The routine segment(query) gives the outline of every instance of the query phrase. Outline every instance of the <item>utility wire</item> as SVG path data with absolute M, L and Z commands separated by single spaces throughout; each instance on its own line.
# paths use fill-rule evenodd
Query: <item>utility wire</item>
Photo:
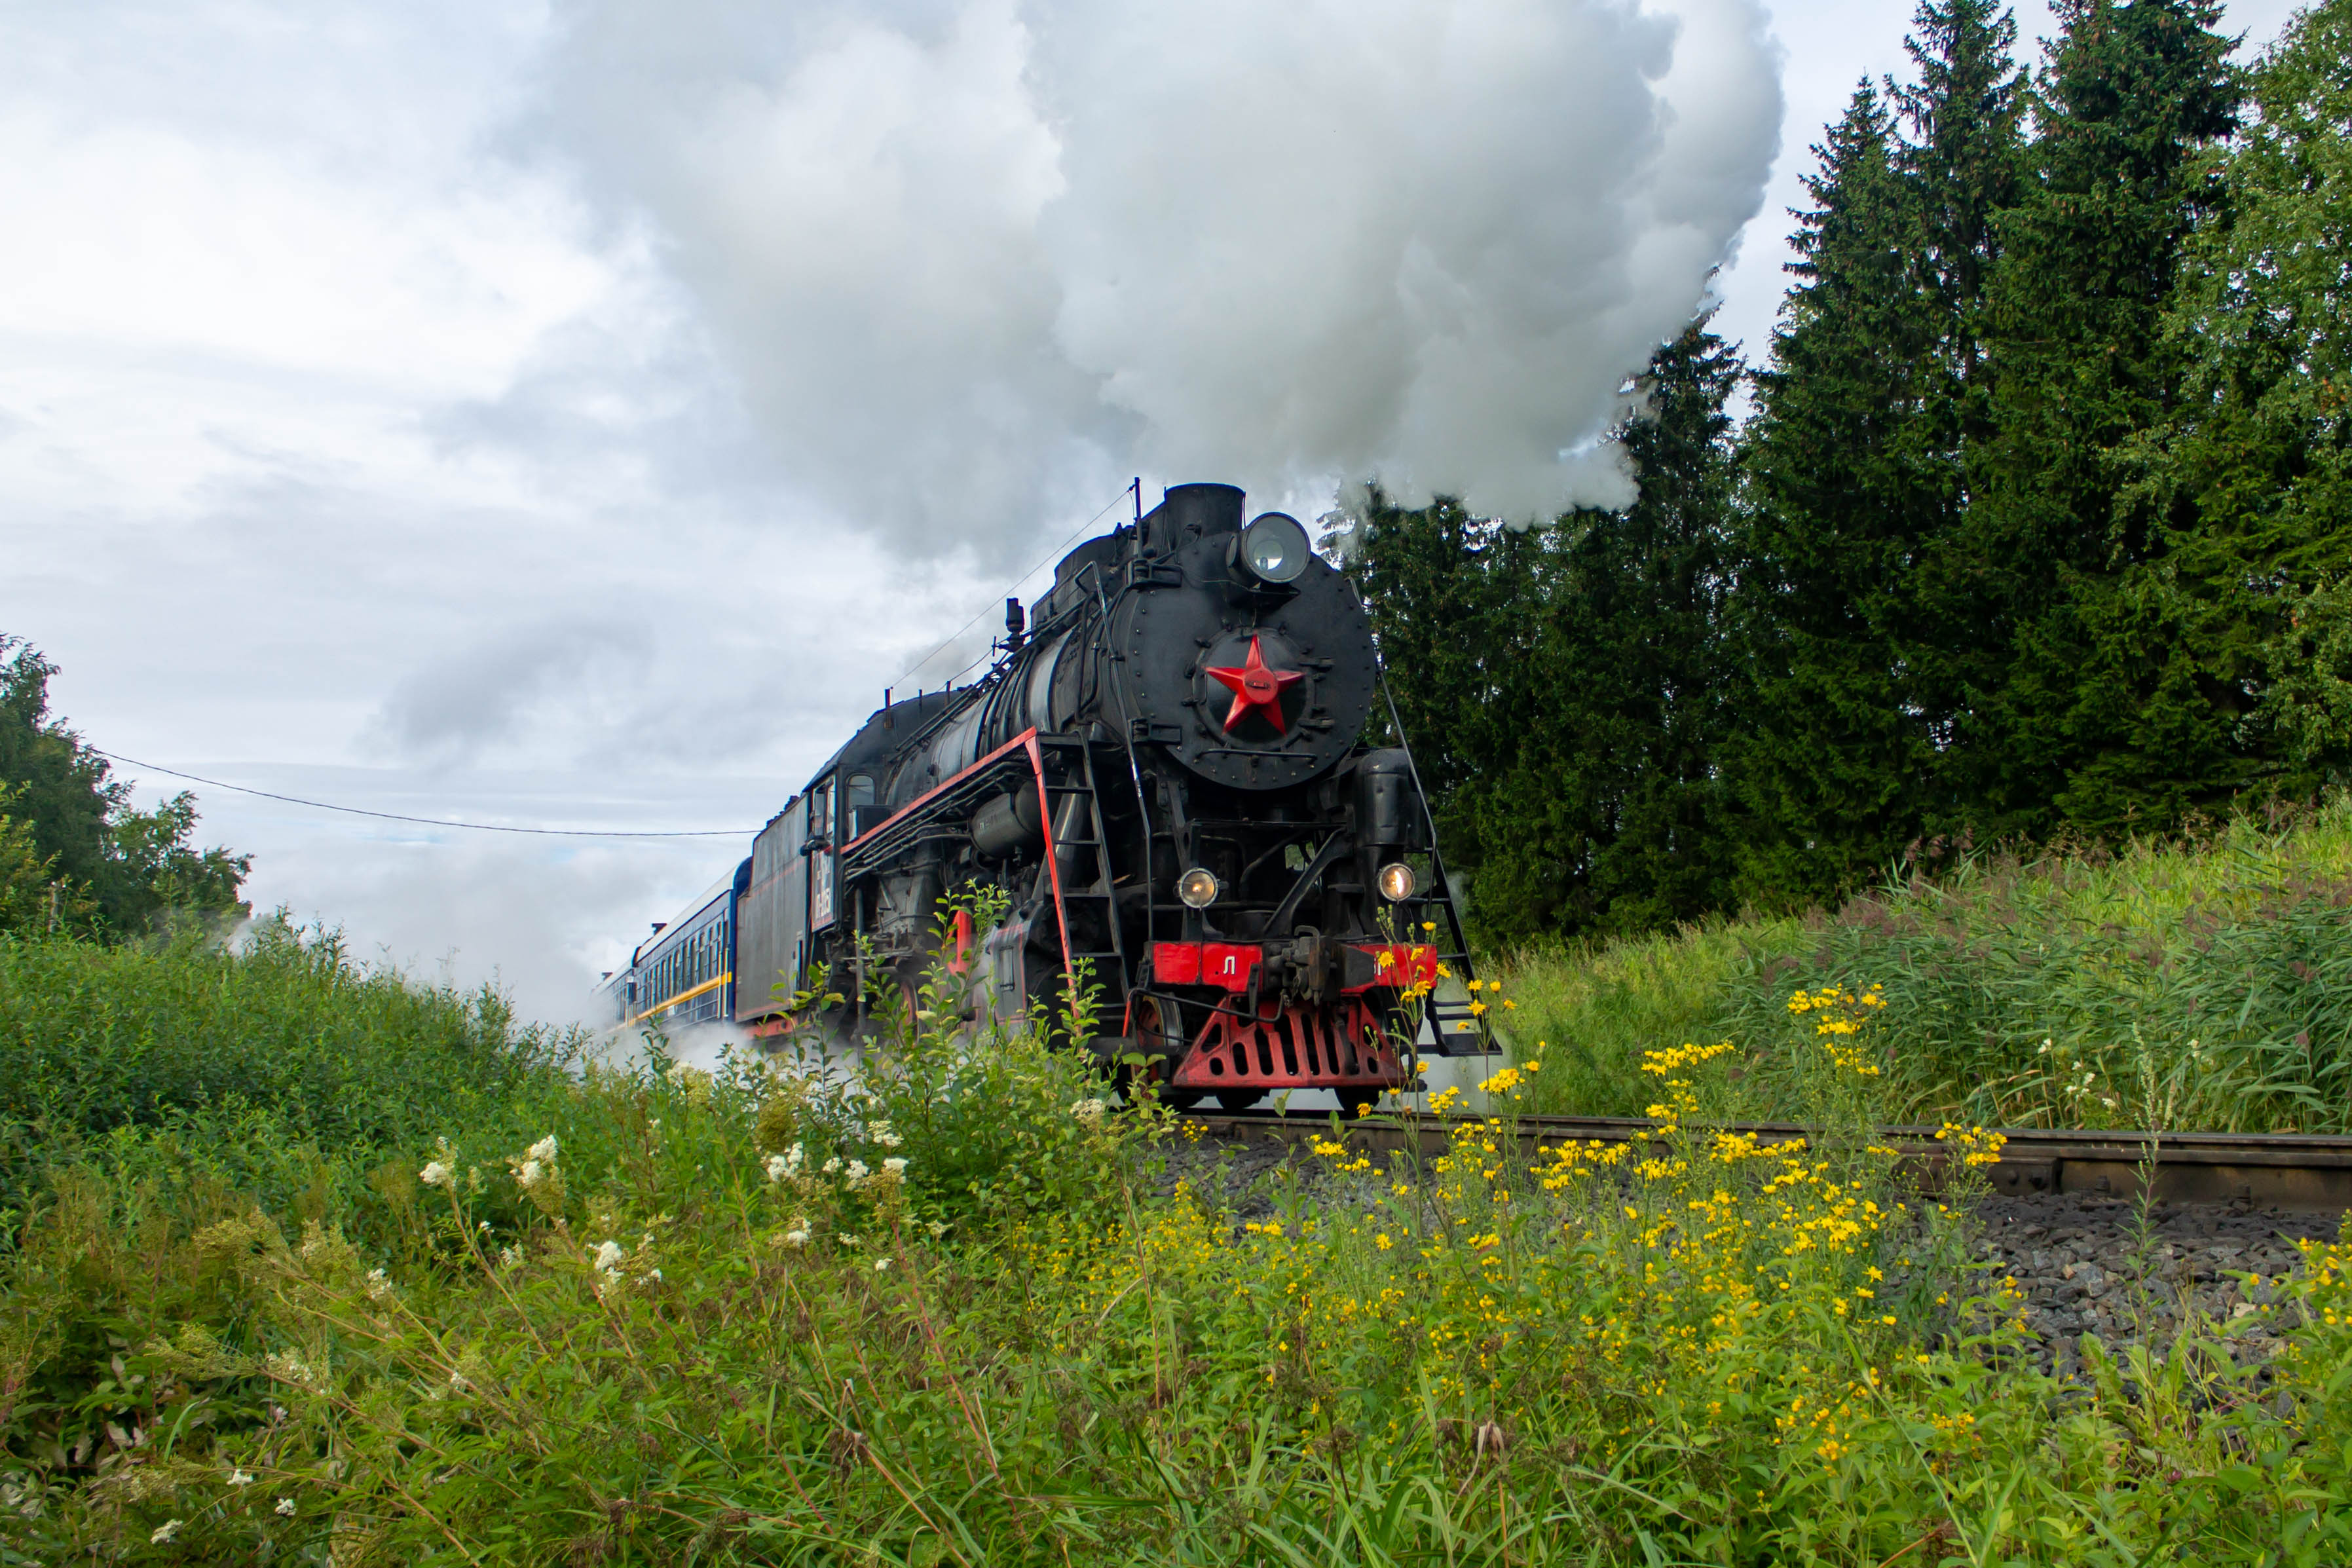
M 1038 571 L 1054 561 L 1080 538 L 1089 531 L 1136 487 L 1130 485 L 1034 564 L 1006 584 L 1008 591 L 1019 587 Z M 946 639 L 911 665 L 893 684 L 894 689 L 980 622 L 993 607 L 993 602 L 974 615 Z M 975 659 L 955 674 L 959 677 L 981 660 Z
M 741 837 L 758 833 L 759 828 L 669 831 L 567 829 L 478 823 L 397 814 L 326 803 L 232 784 L 150 763 L 85 744 L 85 749 L 111 762 L 211 787 L 320 810 L 424 826 L 536 836 L 615 838 Z M 1007 584 L 1008 589 L 1017 588 L 1097 525 L 1129 491 L 1125 489 L 1045 556 Z M 990 610 L 983 608 L 912 666 L 893 685 L 899 685 L 976 625 Z M 980 661 L 976 659 L 955 673 L 960 677 Z
M 84 749 L 123 765 L 246 795 L 328 811 L 425 826 L 541 836 L 621 838 L 662 838 L 719 837 L 740 837 L 757 834 L 759 828 L 671 831 L 564 829 L 497 825 L 424 817 L 336 805 L 252 788 L 144 763 L 85 744 Z

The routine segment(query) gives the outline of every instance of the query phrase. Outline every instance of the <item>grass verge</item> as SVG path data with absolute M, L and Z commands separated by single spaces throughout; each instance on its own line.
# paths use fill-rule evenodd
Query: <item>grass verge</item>
M 1795 1112 L 1787 1007 L 1797 992 L 1878 990 L 1889 1004 L 1878 1037 L 1885 1107 L 1893 1118 L 2019 1126 L 2155 1127 L 2230 1131 L 2352 1131 L 2352 800 L 2340 795 L 2310 813 L 2263 821 L 2242 819 L 2182 840 L 2041 856 L 1978 855 L 1944 879 L 1893 881 L 1831 915 L 1717 921 L 1670 934 L 1587 948 L 1522 952 L 1497 966 L 1515 1040 L 1547 1042 L 1539 1109 L 1564 1113 L 1639 1115 L 1651 1098 L 1641 1069 L 1643 1051 L 1694 1041 L 1732 1043 L 1750 1080 L 1746 1110 L 1769 1118 Z
M 422 1076 L 349 1146 L 365 1178 L 271 1197 L 224 1173 L 221 1121 L 127 1121 L 58 1152 L 0 1270 L 0 1543 L 5 1561 L 422 1563 L 1304 1563 L 2336 1562 L 2352 1549 L 2352 1247 L 2325 1248 L 2273 1305 L 2293 1348 L 2265 1371 L 2238 1364 L 2222 1326 L 2198 1325 L 2164 1358 L 2090 1356 L 2084 1380 L 2053 1383 L 2021 1364 L 2010 1294 L 1965 1270 L 1955 1216 L 1904 1198 L 1869 1136 L 1874 1011 L 1841 994 L 1788 1027 L 1817 1133 L 1778 1150 L 1695 1131 L 1744 1092 L 1725 1051 L 1654 1053 L 1639 1069 L 1660 1112 L 1654 1147 L 1516 1158 L 1508 1116 L 1466 1127 L 1427 1168 L 1365 1156 L 1333 1128 L 1313 1173 L 1286 1172 L 1248 1219 L 1209 1199 L 1202 1152 L 1152 1110 L 1113 1111 L 1097 1079 L 1025 1034 L 962 1040 L 934 1026 L 960 1000 L 942 976 L 907 1035 L 851 1076 L 758 1068 L 560 1073 L 523 1049 L 496 1094 L 453 1101 Z M 410 1041 L 368 1031 L 344 1037 L 346 1079 L 398 1097 Z M 1499 1074 L 1491 1092 L 1516 1110 L 1549 1066 Z M 184 953 L 157 960 L 199 966 L 283 962 Z

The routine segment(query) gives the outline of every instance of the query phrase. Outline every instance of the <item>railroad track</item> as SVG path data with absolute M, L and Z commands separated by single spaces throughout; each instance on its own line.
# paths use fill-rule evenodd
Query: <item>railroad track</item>
M 2134 1199 L 2147 1190 L 2158 1202 L 2221 1204 L 2238 1202 L 2267 1209 L 2352 1210 L 2352 1136 L 2005 1129 L 2000 1162 L 1985 1170 L 1995 1193 L 2014 1197 L 2043 1194 Z M 1655 1123 L 1644 1119 L 1521 1116 L 1517 1135 L 1528 1152 L 1568 1141 L 1663 1144 Z M 1302 1113 L 1192 1111 L 1183 1117 L 1210 1134 L 1229 1139 L 1296 1142 L 1331 1134 L 1333 1118 Z M 1342 1127 L 1346 1141 L 1370 1151 L 1398 1152 L 1416 1143 L 1424 1153 L 1443 1152 L 1454 1127 L 1483 1118 L 1457 1116 L 1371 1117 Z M 1893 1127 L 1880 1136 L 1904 1152 L 1910 1173 L 1927 1191 L 1939 1185 L 1946 1170 L 1945 1152 L 1927 1127 Z M 1768 1144 L 1807 1137 L 1806 1130 L 1794 1124 L 1739 1123 L 1711 1130 L 1753 1134 Z

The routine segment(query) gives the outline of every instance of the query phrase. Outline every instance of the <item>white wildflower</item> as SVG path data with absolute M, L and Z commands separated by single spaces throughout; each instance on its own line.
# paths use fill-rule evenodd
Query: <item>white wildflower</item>
M 526 1190 L 536 1188 L 545 1178 L 545 1168 L 537 1158 L 526 1160 L 517 1172 L 516 1178 L 520 1185 Z
M 172 1541 L 185 1522 L 182 1520 L 173 1517 L 151 1533 L 151 1543 L 161 1544 Z
M 240 1468 L 234 1468 L 227 1479 L 227 1484 L 235 1488 L 242 1488 L 254 1484 L 257 1479 L 254 1475 L 244 1471 Z
M 823 1174 L 831 1175 L 837 1173 L 842 1169 L 842 1161 L 836 1156 L 827 1160 L 821 1169 Z
M 450 1165 L 436 1159 L 428 1163 L 419 1171 L 419 1179 L 428 1187 L 446 1186 L 452 1184 L 454 1173 Z
M 770 1156 L 765 1164 L 767 1179 L 771 1184 L 781 1183 L 790 1173 L 792 1167 L 785 1155 L 780 1153 Z
M 498 1256 L 498 1265 L 502 1269 L 511 1268 L 521 1261 L 522 1255 L 519 1247 L 510 1245 L 501 1248 Z
M 884 1160 L 882 1163 L 883 1170 L 894 1177 L 902 1177 L 908 1163 L 905 1157 L 894 1157 Z
M 892 1260 L 887 1258 L 877 1258 L 874 1264 L 874 1268 L 877 1273 L 887 1272 L 891 1266 Z
M 848 1164 L 846 1172 L 846 1179 L 853 1185 L 863 1183 L 871 1173 L 862 1161 L 853 1159 Z
M 557 1157 L 558 1141 L 555 1135 L 550 1134 L 531 1145 L 526 1152 L 528 1160 L 551 1163 Z
M 1070 1108 L 1071 1114 L 1083 1124 L 1090 1128 L 1098 1126 L 1106 1114 L 1106 1102 L 1098 1098 L 1086 1098 L 1074 1102 Z
M 275 1354 L 267 1359 L 266 1367 L 269 1374 L 283 1382 L 290 1383 L 306 1388 L 313 1386 L 318 1380 L 317 1373 L 298 1357 L 289 1354 Z
M 367 1293 L 372 1300 L 383 1300 L 392 1292 L 393 1287 L 384 1269 L 380 1267 L 371 1270 L 367 1277 L 366 1285 Z
M 656 1268 L 647 1271 L 643 1277 L 646 1281 L 659 1281 L 663 1277 L 661 1268 Z
M 448 1386 L 451 1391 L 461 1394 L 469 1392 L 473 1386 L 468 1379 L 461 1372 L 452 1370 L 448 1379 Z
M 297 1512 L 296 1501 L 290 1495 L 278 1499 L 274 1511 L 280 1516 L 291 1516 Z
M 607 1273 L 614 1272 L 625 1256 L 625 1250 L 616 1240 L 605 1239 L 598 1247 L 593 1262 L 593 1268 Z
M 805 1247 L 810 1239 L 810 1232 L 805 1228 L 795 1228 L 786 1232 L 782 1238 L 785 1245 L 794 1248 Z
M 903 1141 L 887 1120 L 867 1124 L 867 1136 L 872 1142 L 882 1148 L 899 1148 Z
M 929 1227 L 930 1235 L 935 1240 L 942 1237 L 950 1227 L 946 1222 L 935 1219 L 929 1223 Z

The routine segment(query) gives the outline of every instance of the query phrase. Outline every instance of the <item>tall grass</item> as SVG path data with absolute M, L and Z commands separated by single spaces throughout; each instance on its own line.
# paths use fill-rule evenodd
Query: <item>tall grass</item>
M 1666 1105 L 1656 1146 L 1566 1148 L 1524 1163 L 1507 1119 L 1458 1125 L 1440 1160 L 1381 1164 L 1330 1129 L 1317 1173 L 1280 1173 L 1238 1214 L 1152 1106 L 1116 1110 L 1094 1067 L 1026 1032 L 959 1032 L 963 980 L 938 974 L 900 1036 L 865 1061 L 564 1070 L 495 1007 L 352 970 L 328 944 L 268 940 L 239 955 L 164 949 L 120 972 L 40 953 L 0 975 L 85 975 L 144 1065 L 100 1082 L 170 1089 L 67 1098 L 13 1251 L 0 1254 L 0 1560 L 368 1563 L 1244 1563 L 1271 1568 L 1506 1563 L 2327 1563 L 2352 1549 L 2352 1245 L 2316 1252 L 2315 1276 L 2229 1328 L 2191 1322 L 2171 1361 L 2087 1354 L 2088 1381 L 2066 1388 L 2021 1366 L 2011 1292 L 1962 1268 L 1955 1215 L 1906 1208 L 1870 1120 L 1872 1007 L 1842 1001 L 1777 1027 L 1821 1143 L 1775 1147 L 1702 1131 L 1744 1093 L 1724 1053 L 1683 1051 L 1638 1065 Z M 207 993 L 254 998 L 260 1038 L 340 1059 L 276 1075 Z M 2292 1335 L 2264 1388 L 2226 1335 Z M 1507 1110 L 1551 1071 L 1533 1065 L 1488 1081 Z
M 151 1148 L 205 1163 L 228 1184 L 279 1205 L 324 1181 L 349 1186 L 387 1147 L 412 1148 L 456 1118 L 504 1122 L 503 1102 L 520 1091 L 541 1094 L 560 1081 L 583 1045 L 578 1035 L 518 1024 L 505 1000 L 488 987 L 467 994 L 354 965 L 335 931 L 298 928 L 280 917 L 257 922 L 234 949 L 186 935 L 167 942 L 106 947 L 82 942 L 0 939 L 0 1219 L 21 1211 L 53 1166 L 103 1149 L 117 1170 L 136 1164 Z
M 2352 1131 L 2352 801 L 2339 795 L 2307 814 L 2238 821 L 2182 839 L 2038 855 L 1979 854 L 1943 879 L 1894 880 L 1828 916 L 1717 922 L 1643 941 L 1513 955 L 1500 968 L 1522 1048 L 1544 1039 L 1547 1060 L 1568 1069 L 1544 1081 L 1544 1110 L 1591 1114 L 1639 1114 L 1650 1097 L 1638 1070 L 1643 1047 L 1727 1039 L 1740 1049 L 1758 1113 L 1773 1113 L 1789 996 L 1828 984 L 1881 988 L 1887 1000 L 1883 1035 L 1888 1110 L 1895 1115 L 2008 1125 L 2152 1126 L 2221 1130 Z
M 1648 1149 L 1562 1148 L 1528 1163 L 1504 1122 L 1457 1124 L 1441 1158 L 1384 1165 L 1329 1131 L 1318 1173 L 1282 1173 L 1244 1216 L 1184 1179 L 1179 1131 L 1148 1108 L 1114 1112 L 1089 1065 L 1024 1033 L 956 1033 L 958 981 L 939 976 L 904 1033 L 859 1068 L 514 1072 L 503 1100 L 447 1101 L 420 1076 L 401 1114 L 377 1122 L 366 1200 L 333 1187 L 277 1208 L 220 1179 L 200 1141 L 125 1121 L 58 1165 L 0 1276 L 0 1562 L 430 1563 L 1190 1564 L 1286 1568 L 1650 1563 L 2334 1563 L 2352 1550 L 2352 1245 L 2319 1250 L 2315 1275 L 2229 1331 L 2293 1332 L 2295 1348 L 2261 1389 L 2215 1324 L 2194 1324 L 2171 1361 L 2088 1355 L 2089 1381 L 2068 1388 L 2021 1367 L 2011 1292 L 1958 1268 L 1952 1215 L 1910 1212 L 1888 1180 L 1895 1154 L 1853 1135 L 1778 1148 L 1701 1130 L 1739 1094 L 1722 1057 L 1691 1051 L 1645 1063 L 1669 1113 Z M 1824 1037 L 1812 1016 L 1780 1026 L 1790 1041 L 1837 1040 L 1800 1061 L 1815 1120 L 1852 1132 L 1865 1123 L 1867 1029 Z M 399 1092 L 404 1041 L 353 1036 L 346 1079 Z M 1491 1080 L 1500 1105 L 1527 1091 L 1524 1071 Z M 112 1137 L 135 1139 L 144 1165 L 126 1169 Z

